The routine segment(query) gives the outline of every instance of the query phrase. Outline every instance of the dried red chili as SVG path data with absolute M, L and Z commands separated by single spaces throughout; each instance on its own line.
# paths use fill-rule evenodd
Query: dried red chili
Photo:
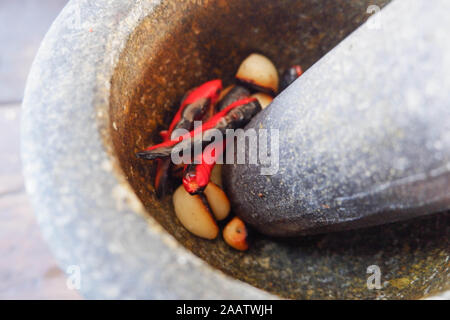
M 215 109 L 218 112 L 222 110 L 231 104 L 235 102 L 243 99 L 250 96 L 250 91 L 244 87 L 243 86 L 239 86 L 237 85 L 230 89 L 230 90 L 217 104 Z
M 187 93 L 183 99 L 180 106 L 171 123 L 167 132 L 163 131 L 160 133 L 164 141 L 171 140 L 171 135 L 174 130 L 182 128 L 188 130 L 192 130 L 193 121 L 200 119 L 208 110 L 214 106 L 222 89 L 222 80 L 216 79 L 205 83 Z
M 204 144 L 210 142 L 216 133 L 215 130 L 219 130 L 223 135 L 227 129 L 235 129 L 245 126 L 251 119 L 255 115 L 261 110 L 261 106 L 256 98 L 247 98 L 235 102 L 216 114 L 209 120 L 188 133 L 173 140 L 166 141 L 160 144 L 155 145 L 148 148 L 145 151 L 139 152 L 135 155 L 139 158 L 150 160 L 161 158 L 169 157 L 174 147 L 179 146 L 181 150 L 197 150 L 192 144 L 200 143 Z
M 280 83 L 280 91 L 284 90 L 285 89 L 291 84 L 299 77 L 303 74 L 303 71 L 300 65 L 294 65 L 285 71 L 282 76 Z
M 211 173 L 217 161 L 224 151 L 226 142 L 224 141 L 217 141 L 219 142 L 214 142 L 207 146 L 211 148 L 211 152 L 204 152 L 197 156 L 197 161 L 191 164 L 185 165 L 182 181 L 186 191 L 192 195 L 198 194 L 202 193 L 210 181 Z
M 174 130 L 181 129 L 192 130 L 194 121 L 200 119 L 210 110 L 214 110 L 214 107 L 222 87 L 222 81 L 220 79 L 207 82 L 187 93 L 182 100 L 181 105 L 171 123 L 168 130 L 161 131 L 160 134 L 164 141 L 169 141 Z M 155 180 L 155 188 L 157 196 L 160 197 L 164 196 L 166 192 L 169 176 L 170 160 L 166 159 L 158 159 Z

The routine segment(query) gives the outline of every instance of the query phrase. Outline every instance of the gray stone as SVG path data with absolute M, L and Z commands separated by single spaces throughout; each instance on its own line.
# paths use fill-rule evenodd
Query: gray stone
M 233 207 L 242 218 L 263 233 L 274 236 L 290 236 L 337 231 L 388 223 L 418 216 L 444 211 L 450 209 L 450 103 L 450 21 L 446 17 L 450 9 L 449 1 L 439 1 L 432 6 L 426 1 L 397 1 L 384 8 L 375 21 L 370 21 L 344 40 L 274 100 L 273 104 L 255 117 L 247 128 L 279 129 L 279 171 L 273 175 L 261 175 L 261 168 L 267 165 L 230 165 L 225 168 L 225 181 Z
M 79 266 L 81 271 L 81 293 L 88 298 L 120 298 L 183 299 L 206 298 L 214 299 L 259 298 L 271 298 L 271 295 L 226 276 L 186 250 L 169 235 L 148 215 L 138 215 L 136 211 L 144 212 L 133 192 L 113 175 L 111 160 L 104 148 L 96 120 L 98 104 L 107 103 L 107 92 L 98 88 L 107 90 L 114 65 L 130 33 L 143 17 L 149 14 L 157 3 L 151 1 L 139 3 L 117 0 L 103 0 L 94 2 L 72 1 L 62 11 L 47 34 L 34 62 L 28 79 L 23 106 L 22 143 L 24 168 L 27 190 L 30 195 L 45 237 L 65 271 L 68 266 Z M 81 19 L 75 19 L 78 12 Z
M 81 293 L 88 298 L 275 298 L 274 294 L 286 298 L 344 298 L 351 299 L 416 298 L 445 291 L 448 287 L 448 237 L 445 230 L 447 216 L 365 231 L 301 238 L 296 242 L 278 241 L 255 233 L 249 251 L 244 253 L 233 250 L 220 239 L 209 241 L 190 235 L 176 219 L 170 197 L 157 201 L 152 185 L 152 166 L 135 158 L 134 153 L 157 137 L 157 127 L 166 124 L 164 116 L 171 117 L 176 98 L 191 87 L 213 76 L 231 77 L 240 60 L 256 48 L 273 56 L 285 67 L 299 58 L 307 68 L 364 21 L 369 0 L 333 2 L 324 0 L 270 1 L 264 6 L 255 6 L 256 0 L 234 1 L 163 1 L 98 0 L 94 1 L 71 1 L 54 23 L 40 48 L 29 77 L 24 101 L 22 149 L 27 188 L 44 234 L 62 267 L 79 266 L 81 271 Z M 379 265 L 383 273 L 383 290 L 366 290 L 367 267 L 372 264 Z M 387 1 L 376 1 L 381 7 Z

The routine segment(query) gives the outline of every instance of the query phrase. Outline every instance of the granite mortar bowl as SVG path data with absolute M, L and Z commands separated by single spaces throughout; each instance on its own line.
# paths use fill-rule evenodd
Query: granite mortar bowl
M 382 7 L 390 1 L 378 0 L 327 1 L 323 0 L 283 1 L 169 1 L 132 4 L 103 0 L 91 5 L 72 0 L 61 14 L 46 37 L 31 72 L 24 103 L 23 146 L 27 187 L 33 199 L 44 234 L 63 266 L 80 265 L 84 279 L 80 290 L 86 297 L 133 298 L 226 298 L 363 299 L 391 298 L 406 299 L 419 298 L 443 292 L 449 287 L 448 213 L 373 228 L 285 240 L 267 238 L 254 233 L 249 252 L 242 253 L 229 248 L 220 237 L 213 241 L 197 238 L 185 230 L 175 217 L 171 197 L 157 198 L 152 184 L 155 168 L 153 163 L 136 159 L 135 153 L 158 141 L 158 132 L 166 127 L 176 110 L 176 104 L 187 90 L 209 79 L 220 78 L 229 84 L 241 60 L 253 51 L 261 52 L 271 58 L 281 70 L 293 64 L 300 64 L 307 69 L 368 18 L 366 8 L 374 3 Z M 82 35 L 64 36 L 72 32 L 66 21 L 76 4 L 82 8 Z M 380 290 L 367 289 L 368 266 L 377 265 L 382 273 Z M 40 111 L 55 118 L 35 116 Z M 48 152 L 36 156 L 43 147 Z M 46 71 L 48 65 L 57 71 Z

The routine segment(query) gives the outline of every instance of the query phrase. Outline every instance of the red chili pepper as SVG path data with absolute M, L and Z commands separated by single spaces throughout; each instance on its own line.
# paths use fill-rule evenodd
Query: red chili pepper
M 167 131 L 166 138 L 165 140 L 169 140 L 171 135 L 174 130 L 181 127 L 179 124 L 185 120 L 190 120 L 190 118 L 186 117 L 186 112 L 189 107 L 193 109 L 198 109 L 203 106 L 214 106 L 217 100 L 222 89 L 222 82 L 219 78 L 205 83 L 189 92 L 183 100 L 179 109 L 175 115 Z M 190 126 L 194 119 L 190 123 L 183 128 L 189 130 L 193 129 Z M 190 116 L 195 112 L 191 110 Z M 192 108 L 193 105 L 196 108 Z M 203 110 L 203 114 L 204 112 L 207 110 Z
M 280 83 L 280 91 L 281 91 L 285 89 L 291 84 L 299 77 L 303 74 L 303 71 L 300 65 L 294 65 L 283 73 Z
M 192 195 L 198 194 L 202 193 L 208 184 L 210 180 L 211 173 L 216 163 L 216 162 L 223 153 L 226 143 L 225 141 L 217 141 L 219 142 L 214 142 L 207 146 L 212 148 L 210 153 L 208 152 L 204 152 L 197 156 L 197 163 L 185 165 L 182 182 L 186 191 Z
M 297 76 L 298 77 L 300 77 L 303 73 L 303 71 L 301 67 L 302 66 L 296 65 L 291 68 L 295 69 Z
M 173 140 L 166 141 L 160 144 L 155 145 L 148 148 L 144 151 L 136 154 L 137 157 L 149 160 L 153 160 L 159 158 L 169 157 L 172 151 L 174 146 L 182 142 L 188 147 L 187 144 L 191 144 L 197 139 L 191 139 L 194 138 L 200 137 L 200 142 L 207 141 L 207 142 L 211 141 L 211 135 L 206 134 L 207 131 L 211 129 L 219 129 L 224 134 L 226 129 L 235 129 L 243 126 L 248 123 L 255 114 L 261 110 L 261 107 L 256 98 L 247 98 L 235 102 L 216 114 L 209 120 L 193 130 Z
M 250 91 L 244 87 L 237 85 L 236 85 L 217 103 L 216 107 L 216 111 L 220 111 L 222 110 L 231 104 L 235 102 L 243 99 L 250 96 Z
M 182 100 L 181 105 L 171 123 L 168 130 L 161 131 L 160 134 L 164 142 L 169 141 L 174 130 L 182 128 L 188 130 L 192 130 L 194 120 L 201 118 L 206 113 L 208 109 L 213 109 L 222 88 L 222 81 L 219 79 L 207 82 L 187 93 Z M 165 159 L 163 160 L 158 160 L 155 178 L 155 187 L 157 196 L 161 197 L 165 195 L 169 176 L 170 160 Z

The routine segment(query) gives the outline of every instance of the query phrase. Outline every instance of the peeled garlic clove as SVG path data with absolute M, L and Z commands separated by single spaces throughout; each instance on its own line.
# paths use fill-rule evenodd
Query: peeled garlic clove
M 256 98 L 259 102 L 262 108 L 263 109 L 264 109 L 273 101 L 273 97 L 267 94 L 259 92 L 260 93 L 256 93 L 251 96 L 252 97 Z
M 215 217 L 218 221 L 225 219 L 228 215 L 231 209 L 230 203 L 224 191 L 218 186 L 210 182 L 205 189 L 204 193 L 208 202 L 209 206 Z
M 247 230 L 245 225 L 243 221 L 238 217 L 234 217 L 225 227 L 223 231 L 223 237 L 226 243 L 235 249 L 242 251 L 248 250 L 247 234 Z
M 222 164 L 216 164 L 211 172 L 210 181 L 222 188 L 223 187 L 222 180 Z
M 182 184 L 175 192 L 173 195 L 173 200 L 176 216 L 184 227 L 190 232 L 199 237 L 207 239 L 214 239 L 218 236 L 219 229 L 208 207 L 199 195 L 191 196 L 186 190 Z
M 258 91 L 268 92 L 266 93 L 274 94 L 278 91 L 279 79 L 277 70 L 272 62 L 266 57 L 260 54 L 253 53 L 246 58 L 241 64 L 237 72 L 236 77 L 239 81 L 245 84 Z

